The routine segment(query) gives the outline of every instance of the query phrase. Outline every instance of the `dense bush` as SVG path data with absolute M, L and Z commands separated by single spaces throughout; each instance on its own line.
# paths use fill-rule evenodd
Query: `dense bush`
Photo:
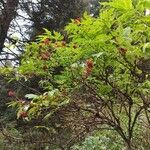
M 56 113 L 65 107 L 69 108 L 71 103 L 75 105 L 76 111 L 80 112 L 81 119 L 78 123 L 86 128 L 85 134 L 97 129 L 104 125 L 108 128 L 113 130 L 119 134 L 117 141 L 121 137 L 124 142 L 124 145 L 129 149 L 136 149 L 144 143 L 137 142 L 145 135 L 141 131 L 147 131 L 150 124 L 149 112 L 150 104 L 149 100 L 150 90 L 150 37 L 150 16 L 145 16 L 144 12 L 146 8 L 149 8 L 149 1 L 143 0 L 114 0 L 108 3 L 103 3 L 103 8 L 97 18 L 93 18 L 85 13 L 83 18 L 78 18 L 71 21 L 73 22 L 66 26 L 67 37 L 65 37 L 59 33 L 55 32 L 51 32 L 45 29 L 45 34 L 38 37 L 37 42 L 34 42 L 27 45 L 25 54 L 24 54 L 21 65 L 16 72 L 18 80 L 28 80 L 31 78 L 39 78 L 39 85 L 42 90 L 37 90 L 24 96 L 28 99 L 28 101 L 19 99 L 10 103 L 10 106 L 17 107 L 18 111 L 17 117 L 28 120 L 41 118 L 44 119 L 49 119 Z M 76 137 L 84 136 L 83 132 L 77 132 Z M 77 120 L 72 119 L 71 125 Z M 73 127 L 77 129 L 79 127 Z M 68 109 L 66 109 L 66 114 Z

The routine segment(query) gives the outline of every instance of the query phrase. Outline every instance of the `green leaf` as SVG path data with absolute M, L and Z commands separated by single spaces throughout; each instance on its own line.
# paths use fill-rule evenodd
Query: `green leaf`
M 143 47 L 143 52 L 145 53 L 147 53 L 145 52 L 150 53 L 150 42 L 146 43 L 145 43 Z
M 48 96 L 52 96 L 56 94 L 56 92 L 57 94 L 59 90 L 58 89 L 54 89 L 54 90 L 48 92 Z
M 117 9 L 128 10 L 133 9 L 132 0 L 114 0 L 111 2 L 107 3 L 105 2 L 100 4 L 107 6 L 108 4 L 108 6 L 112 6 L 112 7 Z
M 55 111 L 52 110 L 51 112 L 46 115 L 43 119 L 46 120 L 50 118 L 54 113 Z
M 25 98 L 31 99 L 35 99 L 39 98 L 39 96 L 34 94 L 27 94 L 26 93 Z
M 100 52 L 96 54 L 93 54 L 93 58 L 94 57 L 98 58 L 104 54 L 104 52 Z
M 143 3 L 144 8 L 149 9 L 150 9 L 150 0 L 145 0 Z

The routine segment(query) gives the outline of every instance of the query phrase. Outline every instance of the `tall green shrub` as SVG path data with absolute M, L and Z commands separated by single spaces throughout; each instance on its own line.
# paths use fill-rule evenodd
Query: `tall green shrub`
M 136 128 L 146 128 L 150 125 L 149 110 L 150 104 L 149 100 L 150 90 L 150 38 L 150 16 L 145 16 L 145 9 L 149 7 L 149 1 L 145 0 L 113 0 L 107 3 L 103 3 L 103 8 L 97 18 L 93 18 L 85 13 L 83 18 L 78 18 L 71 21 L 73 22 L 66 26 L 67 38 L 56 32 L 50 32 L 45 29 L 45 34 L 38 37 L 37 42 L 34 42 L 27 45 L 25 54 L 24 54 L 21 65 L 18 70 L 19 77 L 27 80 L 32 77 L 40 77 L 41 79 L 39 85 L 46 91 L 40 94 L 36 92 L 25 96 L 32 101 L 28 105 L 28 109 L 24 110 L 26 103 L 19 101 L 13 102 L 9 105 L 17 106 L 19 110 L 18 113 L 18 117 L 27 117 L 30 119 L 41 116 L 46 119 L 50 117 L 55 112 L 69 103 L 78 101 L 79 105 L 77 106 L 86 114 L 87 119 L 92 116 L 94 125 L 105 125 L 117 131 L 129 149 L 131 149 L 136 146 L 133 141 L 139 136 L 135 136 Z M 26 111 L 25 115 L 22 111 Z

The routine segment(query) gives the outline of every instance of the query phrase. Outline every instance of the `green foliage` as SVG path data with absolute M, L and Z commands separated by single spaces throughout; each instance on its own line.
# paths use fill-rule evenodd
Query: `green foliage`
M 134 83 L 133 78 L 130 78 L 131 72 L 128 68 L 130 64 L 131 65 L 136 67 L 135 70 L 136 74 L 141 72 L 136 65 L 140 59 L 146 58 L 149 54 L 149 36 L 150 34 L 149 30 L 150 28 L 148 22 L 149 16 L 144 16 L 143 12 L 145 8 L 139 10 L 138 7 L 133 7 L 131 0 L 121 1 L 115 0 L 109 3 L 104 3 L 105 6 L 110 6 L 105 8 L 101 12 L 99 18 L 93 18 L 85 14 L 83 20 L 78 24 L 75 19 L 65 28 L 69 36 L 69 41 L 63 41 L 63 36 L 56 32 L 52 33 L 45 29 L 45 34 L 39 37 L 38 42 L 31 43 L 27 45 L 27 50 L 22 61 L 22 64 L 19 69 L 19 73 L 27 77 L 37 76 L 41 76 L 42 78 L 43 87 L 53 90 L 55 86 L 61 91 L 65 88 L 66 90 L 75 87 L 78 82 L 74 83 L 76 79 L 78 80 L 82 80 L 82 77 L 86 59 L 92 58 L 94 62 L 94 66 L 92 74 L 87 80 L 94 78 L 96 76 L 105 74 L 105 69 L 110 65 L 113 69 L 114 73 L 109 76 L 110 79 L 114 81 L 118 84 L 120 89 L 124 89 L 127 82 L 130 86 L 128 91 L 132 91 L 135 85 L 138 90 L 145 90 L 141 87 L 141 83 Z M 100 89 L 104 90 L 110 88 L 106 85 Z M 139 1 L 138 5 L 143 6 L 142 3 L 144 1 Z M 124 69 L 124 74 L 119 73 Z M 59 70 L 62 65 L 63 71 Z M 123 66 L 129 62 L 128 66 Z M 46 81 L 48 85 L 44 86 Z M 99 83 L 101 87 L 103 83 Z M 58 68 L 58 72 L 56 71 Z
M 149 104 L 148 100 L 150 93 L 149 87 L 150 87 L 149 75 L 150 71 L 149 59 L 150 53 L 149 48 L 150 38 L 150 16 L 145 16 L 144 12 L 146 8 L 149 8 L 149 2 L 142 0 L 135 2 L 131 0 L 113 0 L 108 3 L 103 3 L 103 8 L 98 17 L 94 18 L 85 13 L 82 19 L 79 18 L 74 20 L 65 28 L 68 37 L 67 41 L 60 33 L 45 30 L 45 34 L 38 37 L 37 42 L 33 42 L 27 45 L 25 54 L 24 54 L 21 65 L 18 70 L 19 74 L 27 79 L 37 76 L 41 78 L 39 85 L 47 92 L 34 95 L 25 95 L 32 101 L 28 104 L 29 108 L 26 111 L 30 119 L 41 116 L 47 118 L 48 118 L 61 107 L 73 101 L 74 93 L 78 90 L 85 91 L 79 95 L 86 97 L 88 94 L 91 98 L 87 98 L 87 101 L 93 100 L 93 103 L 84 103 L 84 109 L 93 108 L 94 104 L 94 112 L 97 112 L 104 123 L 114 128 L 124 140 L 130 149 L 130 143 L 133 136 L 134 130 L 137 121 L 141 121 L 140 114 L 144 115 L 145 120 L 149 121 L 149 116 L 148 112 Z M 19 114 L 23 111 L 25 106 L 21 104 L 19 107 Z M 97 106 L 97 104 L 101 104 L 103 107 Z M 90 92 L 86 93 L 89 89 Z
M 105 131 L 98 133 L 97 131 L 97 134 L 89 136 L 86 138 L 85 139 L 82 143 L 75 145 L 71 147 L 71 150 L 108 150 L 106 149 L 115 150 L 124 150 L 125 148 L 122 141 L 118 139 L 120 138 L 112 132 L 111 131 L 103 132 Z

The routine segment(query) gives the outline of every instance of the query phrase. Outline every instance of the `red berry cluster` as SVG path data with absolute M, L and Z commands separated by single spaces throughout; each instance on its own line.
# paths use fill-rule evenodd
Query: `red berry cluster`
M 93 59 L 89 58 L 91 59 L 87 59 L 86 62 L 86 67 L 84 73 L 84 77 L 87 78 L 92 72 L 94 66 Z
M 24 111 L 20 113 L 20 117 L 23 118 L 28 117 L 28 116 L 27 112 Z
M 43 52 L 40 54 L 41 60 L 49 60 L 50 57 L 50 53 L 48 52 Z

